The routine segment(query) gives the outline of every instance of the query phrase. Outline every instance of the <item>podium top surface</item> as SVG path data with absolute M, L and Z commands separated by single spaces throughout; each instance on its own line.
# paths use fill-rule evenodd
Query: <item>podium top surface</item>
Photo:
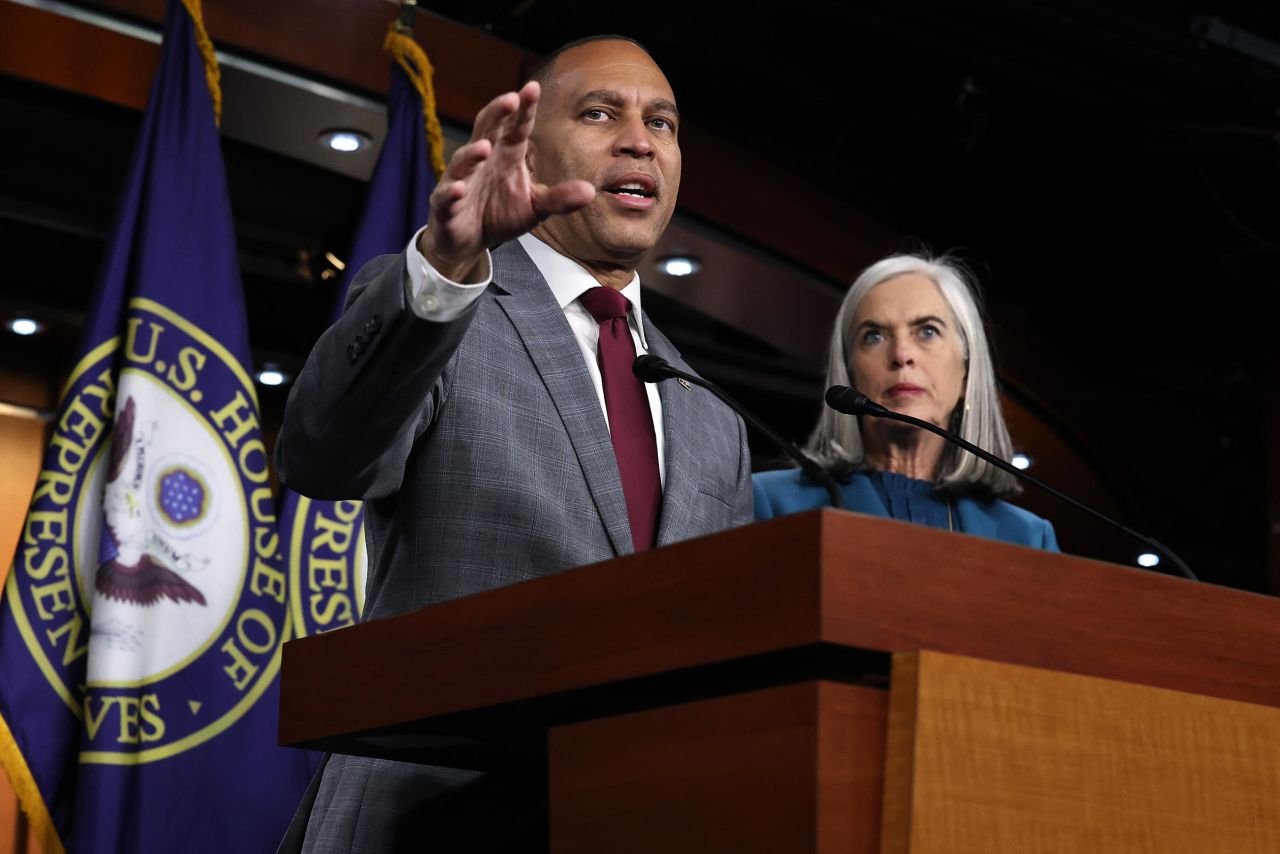
M 746 662 L 771 662 L 768 678 L 786 681 L 788 661 L 809 668 L 808 678 L 830 678 L 812 668 L 844 653 L 880 654 L 925 649 L 1095 676 L 1280 707 L 1280 600 L 1148 572 L 840 511 L 820 510 L 774 520 L 424 608 L 417 611 L 290 642 L 284 649 L 281 698 L 281 743 L 341 749 L 341 739 L 357 732 L 388 731 L 422 721 L 455 721 L 514 704 L 679 673 L 715 680 L 715 668 Z

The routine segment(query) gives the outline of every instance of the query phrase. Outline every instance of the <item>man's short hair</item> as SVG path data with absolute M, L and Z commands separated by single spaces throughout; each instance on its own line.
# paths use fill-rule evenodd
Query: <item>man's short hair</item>
M 596 34 L 571 41 L 561 46 L 544 58 L 533 67 L 525 78 L 525 83 L 531 80 L 536 80 L 545 91 L 554 79 L 554 67 L 559 57 L 569 50 L 583 45 L 601 41 L 620 41 L 632 44 L 651 56 L 647 48 L 636 40 L 626 36 L 615 34 Z

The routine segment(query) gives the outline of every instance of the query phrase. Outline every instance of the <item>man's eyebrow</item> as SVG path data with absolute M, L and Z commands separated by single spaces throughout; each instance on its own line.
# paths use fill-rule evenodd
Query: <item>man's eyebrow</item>
M 583 94 L 575 102 L 575 107 L 580 108 L 589 103 L 601 103 L 616 107 L 624 105 L 624 99 L 620 92 L 612 90 L 602 90 L 593 90 Z
M 615 107 L 625 106 L 627 100 L 621 93 L 614 90 L 599 89 L 586 92 L 575 101 L 575 109 L 580 109 L 590 103 L 597 103 Z M 675 103 L 665 98 L 656 98 L 648 103 L 647 109 L 669 114 L 675 118 L 679 118 L 679 111 Z
M 650 108 L 657 111 L 667 113 L 678 119 L 680 114 L 678 109 L 675 103 L 665 98 L 658 98 L 650 102 Z

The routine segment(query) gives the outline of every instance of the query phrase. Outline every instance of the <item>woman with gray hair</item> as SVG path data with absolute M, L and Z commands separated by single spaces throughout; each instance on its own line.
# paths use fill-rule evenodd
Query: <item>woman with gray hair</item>
M 948 259 L 895 254 L 872 265 L 852 284 L 838 312 L 833 330 L 825 385 L 851 385 L 882 406 L 935 423 L 1006 460 L 1012 455 L 1012 444 L 1000 408 L 992 358 L 977 297 L 961 266 Z M 919 428 L 884 419 L 845 415 L 825 407 L 804 450 L 841 482 L 845 509 L 1056 551 L 1056 538 L 1051 523 L 1003 500 L 1019 492 L 1013 476 Z M 757 520 L 828 505 L 825 489 L 793 468 L 753 476 Z

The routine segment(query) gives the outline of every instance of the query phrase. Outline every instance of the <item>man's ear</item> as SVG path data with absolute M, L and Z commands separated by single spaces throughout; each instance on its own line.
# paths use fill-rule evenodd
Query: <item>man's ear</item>
M 526 148 L 526 152 L 525 161 L 527 170 L 532 176 L 535 172 L 534 163 L 534 157 L 535 155 L 533 142 L 531 138 Z

